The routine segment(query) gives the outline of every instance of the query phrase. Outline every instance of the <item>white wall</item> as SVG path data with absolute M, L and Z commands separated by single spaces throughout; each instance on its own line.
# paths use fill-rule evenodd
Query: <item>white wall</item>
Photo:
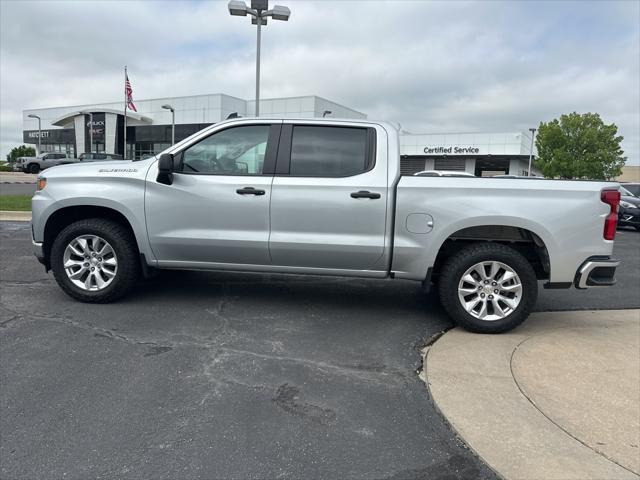
M 504 133 L 455 133 L 433 134 L 400 134 L 400 149 L 402 155 L 425 155 L 424 147 L 443 147 L 478 148 L 476 155 L 519 155 L 528 154 L 530 138 L 526 134 L 519 132 L 508 132 Z M 458 155 L 469 156 L 469 153 L 460 153 L 450 152 L 448 156 Z
M 330 101 L 316 96 L 304 96 L 300 97 L 260 99 L 260 117 L 273 118 L 279 117 L 286 118 L 313 118 L 322 117 L 323 111 L 328 110 L 333 113 L 329 116 L 335 118 L 366 118 L 365 114 Z M 255 116 L 255 100 L 248 100 L 246 103 L 246 116 Z
M 76 151 L 76 156 L 78 156 L 85 151 L 85 119 L 84 115 L 79 115 L 74 118 L 74 122 L 76 145 L 75 144 Z
M 105 113 L 105 153 L 115 153 L 116 125 L 117 127 L 117 115 L 112 113 Z M 82 153 L 82 150 L 79 151 Z

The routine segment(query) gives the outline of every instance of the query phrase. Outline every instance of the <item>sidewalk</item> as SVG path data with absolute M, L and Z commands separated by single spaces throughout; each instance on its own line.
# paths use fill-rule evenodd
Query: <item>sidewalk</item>
M 473 334 L 457 328 L 448 332 L 426 350 L 423 375 L 435 404 L 466 443 L 494 470 L 507 479 L 640 479 L 640 310 L 535 313 L 516 331 L 500 335 Z
M 24 221 L 26 222 L 31 221 L 31 215 L 32 217 L 31 211 L 0 211 L 0 221 Z

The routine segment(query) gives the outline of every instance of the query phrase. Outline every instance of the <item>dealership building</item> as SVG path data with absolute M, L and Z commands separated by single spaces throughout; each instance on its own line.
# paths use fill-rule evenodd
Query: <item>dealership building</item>
M 470 172 L 478 177 L 502 173 L 521 175 L 526 173 L 531 143 L 529 133 L 467 133 L 411 134 L 403 132 L 400 136 L 401 169 L 403 174 L 410 174 L 423 170 L 449 170 Z M 175 142 L 179 141 L 209 125 L 219 122 L 231 116 L 251 116 L 255 110 L 255 102 L 223 94 L 208 94 L 191 96 L 136 100 L 137 112 L 127 111 L 126 129 L 127 158 L 137 158 L 158 153 L 170 146 L 172 137 L 172 112 L 162 106 L 171 106 L 175 113 Z M 76 157 L 85 152 L 102 152 L 124 155 L 124 119 L 123 102 L 93 104 L 23 110 L 23 139 L 26 144 L 38 145 L 38 137 L 41 136 L 41 150 L 60 152 Z M 317 118 L 325 116 L 336 118 L 367 119 L 366 114 L 317 96 L 260 99 L 260 117 Z M 33 116 L 40 117 L 41 127 L 39 134 L 38 119 Z

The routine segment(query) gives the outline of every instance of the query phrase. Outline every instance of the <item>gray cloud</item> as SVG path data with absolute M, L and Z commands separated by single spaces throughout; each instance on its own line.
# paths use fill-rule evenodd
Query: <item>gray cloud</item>
M 291 22 L 270 22 L 263 35 L 263 97 L 316 94 L 368 113 L 370 117 L 388 119 L 413 132 L 521 130 L 571 111 L 599 112 L 606 122 L 616 122 L 625 138 L 623 146 L 632 163 L 640 163 L 640 5 L 636 2 L 393 2 L 280 0 L 292 8 Z M 122 65 L 128 64 L 136 98 L 221 92 L 245 98 L 253 97 L 255 32 L 246 18 L 229 17 L 225 2 L 122 1 L 40 2 L 0 0 L 0 145 L 2 155 L 21 141 L 21 110 L 28 108 L 118 100 L 122 91 Z

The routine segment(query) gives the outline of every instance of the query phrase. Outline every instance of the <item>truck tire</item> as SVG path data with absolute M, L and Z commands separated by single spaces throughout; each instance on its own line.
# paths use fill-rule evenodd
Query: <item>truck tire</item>
M 467 247 L 450 257 L 442 268 L 439 285 L 439 295 L 444 309 L 456 324 L 470 331 L 480 333 L 502 333 L 510 330 L 521 324 L 529 315 L 536 302 L 538 285 L 535 272 L 527 259 L 515 250 L 505 245 L 493 243 L 477 243 Z
M 56 281 L 65 293 L 79 301 L 91 303 L 107 303 L 117 300 L 132 290 L 140 274 L 140 260 L 135 239 L 129 230 L 119 223 L 107 219 L 92 218 L 80 220 L 69 225 L 60 232 L 53 243 L 51 251 L 51 265 Z
M 29 164 L 27 168 L 27 172 L 32 174 L 36 174 L 39 173 L 40 169 L 39 165 L 37 164 Z

